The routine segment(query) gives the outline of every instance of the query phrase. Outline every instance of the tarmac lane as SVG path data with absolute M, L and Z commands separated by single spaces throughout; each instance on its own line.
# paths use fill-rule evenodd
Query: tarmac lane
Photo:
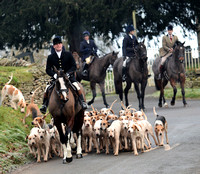
M 146 97 L 145 100 L 146 114 L 149 122 L 153 125 L 155 120 L 152 108 L 156 105 L 156 110 L 159 115 L 164 115 L 168 123 L 168 131 L 169 145 L 165 144 L 163 147 L 156 146 L 152 138 L 150 137 L 152 144 L 152 149 L 146 151 L 136 156 L 131 152 L 120 152 L 118 156 L 114 156 L 111 150 L 109 156 L 102 152 L 99 155 L 94 152 L 87 154 L 83 153 L 83 159 L 76 159 L 75 155 L 73 155 L 73 161 L 68 164 L 62 164 L 62 158 L 55 157 L 47 162 L 37 163 L 26 165 L 11 173 L 14 174 L 84 174 L 131 174 L 135 173 L 140 174 L 200 174 L 200 100 L 187 100 L 188 106 L 184 108 L 181 100 L 177 100 L 175 106 L 169 106 L 169 108 L 157 108 L 158 98 Z M 118 95 L 113 96 L 107 96 L 108 103 L 111 104 L 116 98 L 118 100 L 112 108 L 117 115 L 121 107 Z M 135 94 L 129 94 L 130 103 L 134 108 L 138 109 L 138 102 Z M 99 110 L 103 107 L 102 101 L 101 97 L 95 101 L 93 106 Z M 163 143 L 166 143 L 165 138 Z

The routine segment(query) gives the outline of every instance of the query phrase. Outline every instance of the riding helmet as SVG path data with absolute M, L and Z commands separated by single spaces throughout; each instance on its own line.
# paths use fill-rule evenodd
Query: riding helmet
M 169 31 L 173 30 L 173 26 L 171 25 L 169 25 L 167 29 L 169 30 L 167 31 L 171 30 Z
M 91 36 L 90 35 L 89 31 L 84 31 L 83 33 L 83 37 L 87 36 Z
M 62 40 L 60 36 L 55 36 L 55 38 L 53 40 L 53 45 L 55 45 L 63 42 L 62 41 Z
M 126 33 L 128 33 L 135 30 L 133 26 L 134 25 L 128 25 L 126 28 Z

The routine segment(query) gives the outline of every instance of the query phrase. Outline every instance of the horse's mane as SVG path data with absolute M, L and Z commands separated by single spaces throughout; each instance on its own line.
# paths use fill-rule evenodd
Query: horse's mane
M 99 58 L 100 59 L 101 59 L 107 56 L 113 52 L 109 53 L 108 53 Z
M 173 49 L 177 46 L 183 46 L 185 44 L 179 41 L 176 41 L 174 45 L 173 44 Z

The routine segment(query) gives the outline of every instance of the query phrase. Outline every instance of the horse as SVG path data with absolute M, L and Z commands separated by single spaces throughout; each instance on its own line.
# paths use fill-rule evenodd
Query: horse
M 146 47 L 144 44 L 144 40 L 141 42 L 139 42 L 135 49 L 135 56 L 129 59 L 130 60 L 129 64 L 127 68 L 128 69 L 126 82 L 126 86 L 124 90 L 125 98 L 125 105 L 128 106 L 129 106 L 128 96 L 128 92 L 131 87 L 132 81 L 134 84 L 135 90 L 137 94 L 137 96 L 139 103 L 139 109 L 145 109 L 144 104 L 145 89 L 147 84 L 148 75 L 147 62 L 147 52 Z M 123 59 L 122 57 L 115 61 L 115 62 L 113 66 L 114 74 L 114 81 L 116 94 L 119 94 L 119 97 L 122 102 L 123 100 L 123 95 L 122 76 L 122 69 Z M 139 86 L 139 85 L 141 84 L 141 90 Z
M 176 94 L 177 92 L 176 83 L 179 82 L 181 87 L 182 94 L 182 98 L 184 106 L 188 105 L 185 99 L 185 92 L 184 88 L 185 80 L 185 76 L 184 59 L 185 52 L 184 43 L 182 43 L 179 41 L 177 41 L 173 47 L 173 51 L 172 54 L 166 61 L 164 65 L 165 70 L 163 74 L 162 73 L 162 78 L 159 78 L 160 69 L 159 71 L 159 69 L 161 60 L 162 59 L 158 58 L 154 61 L 152 68 L 154 73 L 154 78 L 155 86 L 157 90 L 160 90 L 160 94 L 158 106 L 161 107 L 162 107 L 162 99 L 163 101 L 164 106 L 168 106 L 167 105 L 164 95 L 164 89 L 168 82 L 169 80 L 173 90 L 173 96 L 171 101 L 171 105 L 174 106 L 175 104 Z
M 105 106 L 108 108 L 109 106 L 106 100 L 105 93 L 105 83 L 106 71 L 110 64 L 113 65 L 114 61 L 117 59 L 118 51 L 116 54 L 114 51 L 100 58 L 95 57 L 93 60 L 94 61 L 90 64 L 88 69 L 89 75 L 86 77 L 82 75 L 82 71 L 83 67 L 81 59 L 77 60 L 77 56 L 73 58 L 75 58 L 76 62 L 78 61 L 77 66 L 77 67 L 81 67 L 76 71 L 76 78 L 79 82 L 82 80 L 90 81 L 90 87 L 92 91 L 93 96 L 91 100 L 88 103 L 88 105 L 91 105 L 93 103 L 96 96 L 96 83 L 98 83 L 99 84 L 102 95 L 103 101 Z
M 57 78 L 55 82 L 55 85 L 50 96 L 49 102 L 49 106 L 48 106 L 50 114 L 51 114 L 54 120 L 54 123 L 58 130 L 60 136 L 60 140 L 63 146 L 64 152 L 63 164 L 64 163 L 70 162 L 73 160 L 71 150 L 71 146 L 70 144 L 73 137 L 73 132 L 76 136 L 77 140 L 77 150 L 76 157 L 78 158 L 82 158 L 81 139 L 81 128 L 83 124 L 84 112 L 84 111 L 79 103 L 78 99 L 78 95 L 76 93 L 75 89 L 64 72 L 63 70 L 57 70 L 54 66 L 54 70 L 57 74 Z M 63 123 L 65 126 L 65 130 L 63 130 Z M 80 84 L 81 90 L 83 90 L 82 86 Z

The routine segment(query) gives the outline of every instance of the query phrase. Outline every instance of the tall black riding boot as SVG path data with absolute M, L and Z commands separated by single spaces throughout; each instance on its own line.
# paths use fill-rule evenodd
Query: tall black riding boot
M 85 61 L 84 64 L 82 74 L 84 76 L 88 76 L 88 65 Z
M 81 105 L 83 109 L 87 109 L 88 107 L 87 103 L 85 101 L 82 93 L 81 90 L 78 90 L 79 100 Z
M 127 75 L 127 68 L 123 66 L 122 71 L 122 80 L 123 82 L 126 81 Z
M 45 114 L 47 109 L 48 104 L 48 100 L 47 93 L 45 93 L 43 99 L 43 103 L 41 108 L 40 109 L 41 113 Z

